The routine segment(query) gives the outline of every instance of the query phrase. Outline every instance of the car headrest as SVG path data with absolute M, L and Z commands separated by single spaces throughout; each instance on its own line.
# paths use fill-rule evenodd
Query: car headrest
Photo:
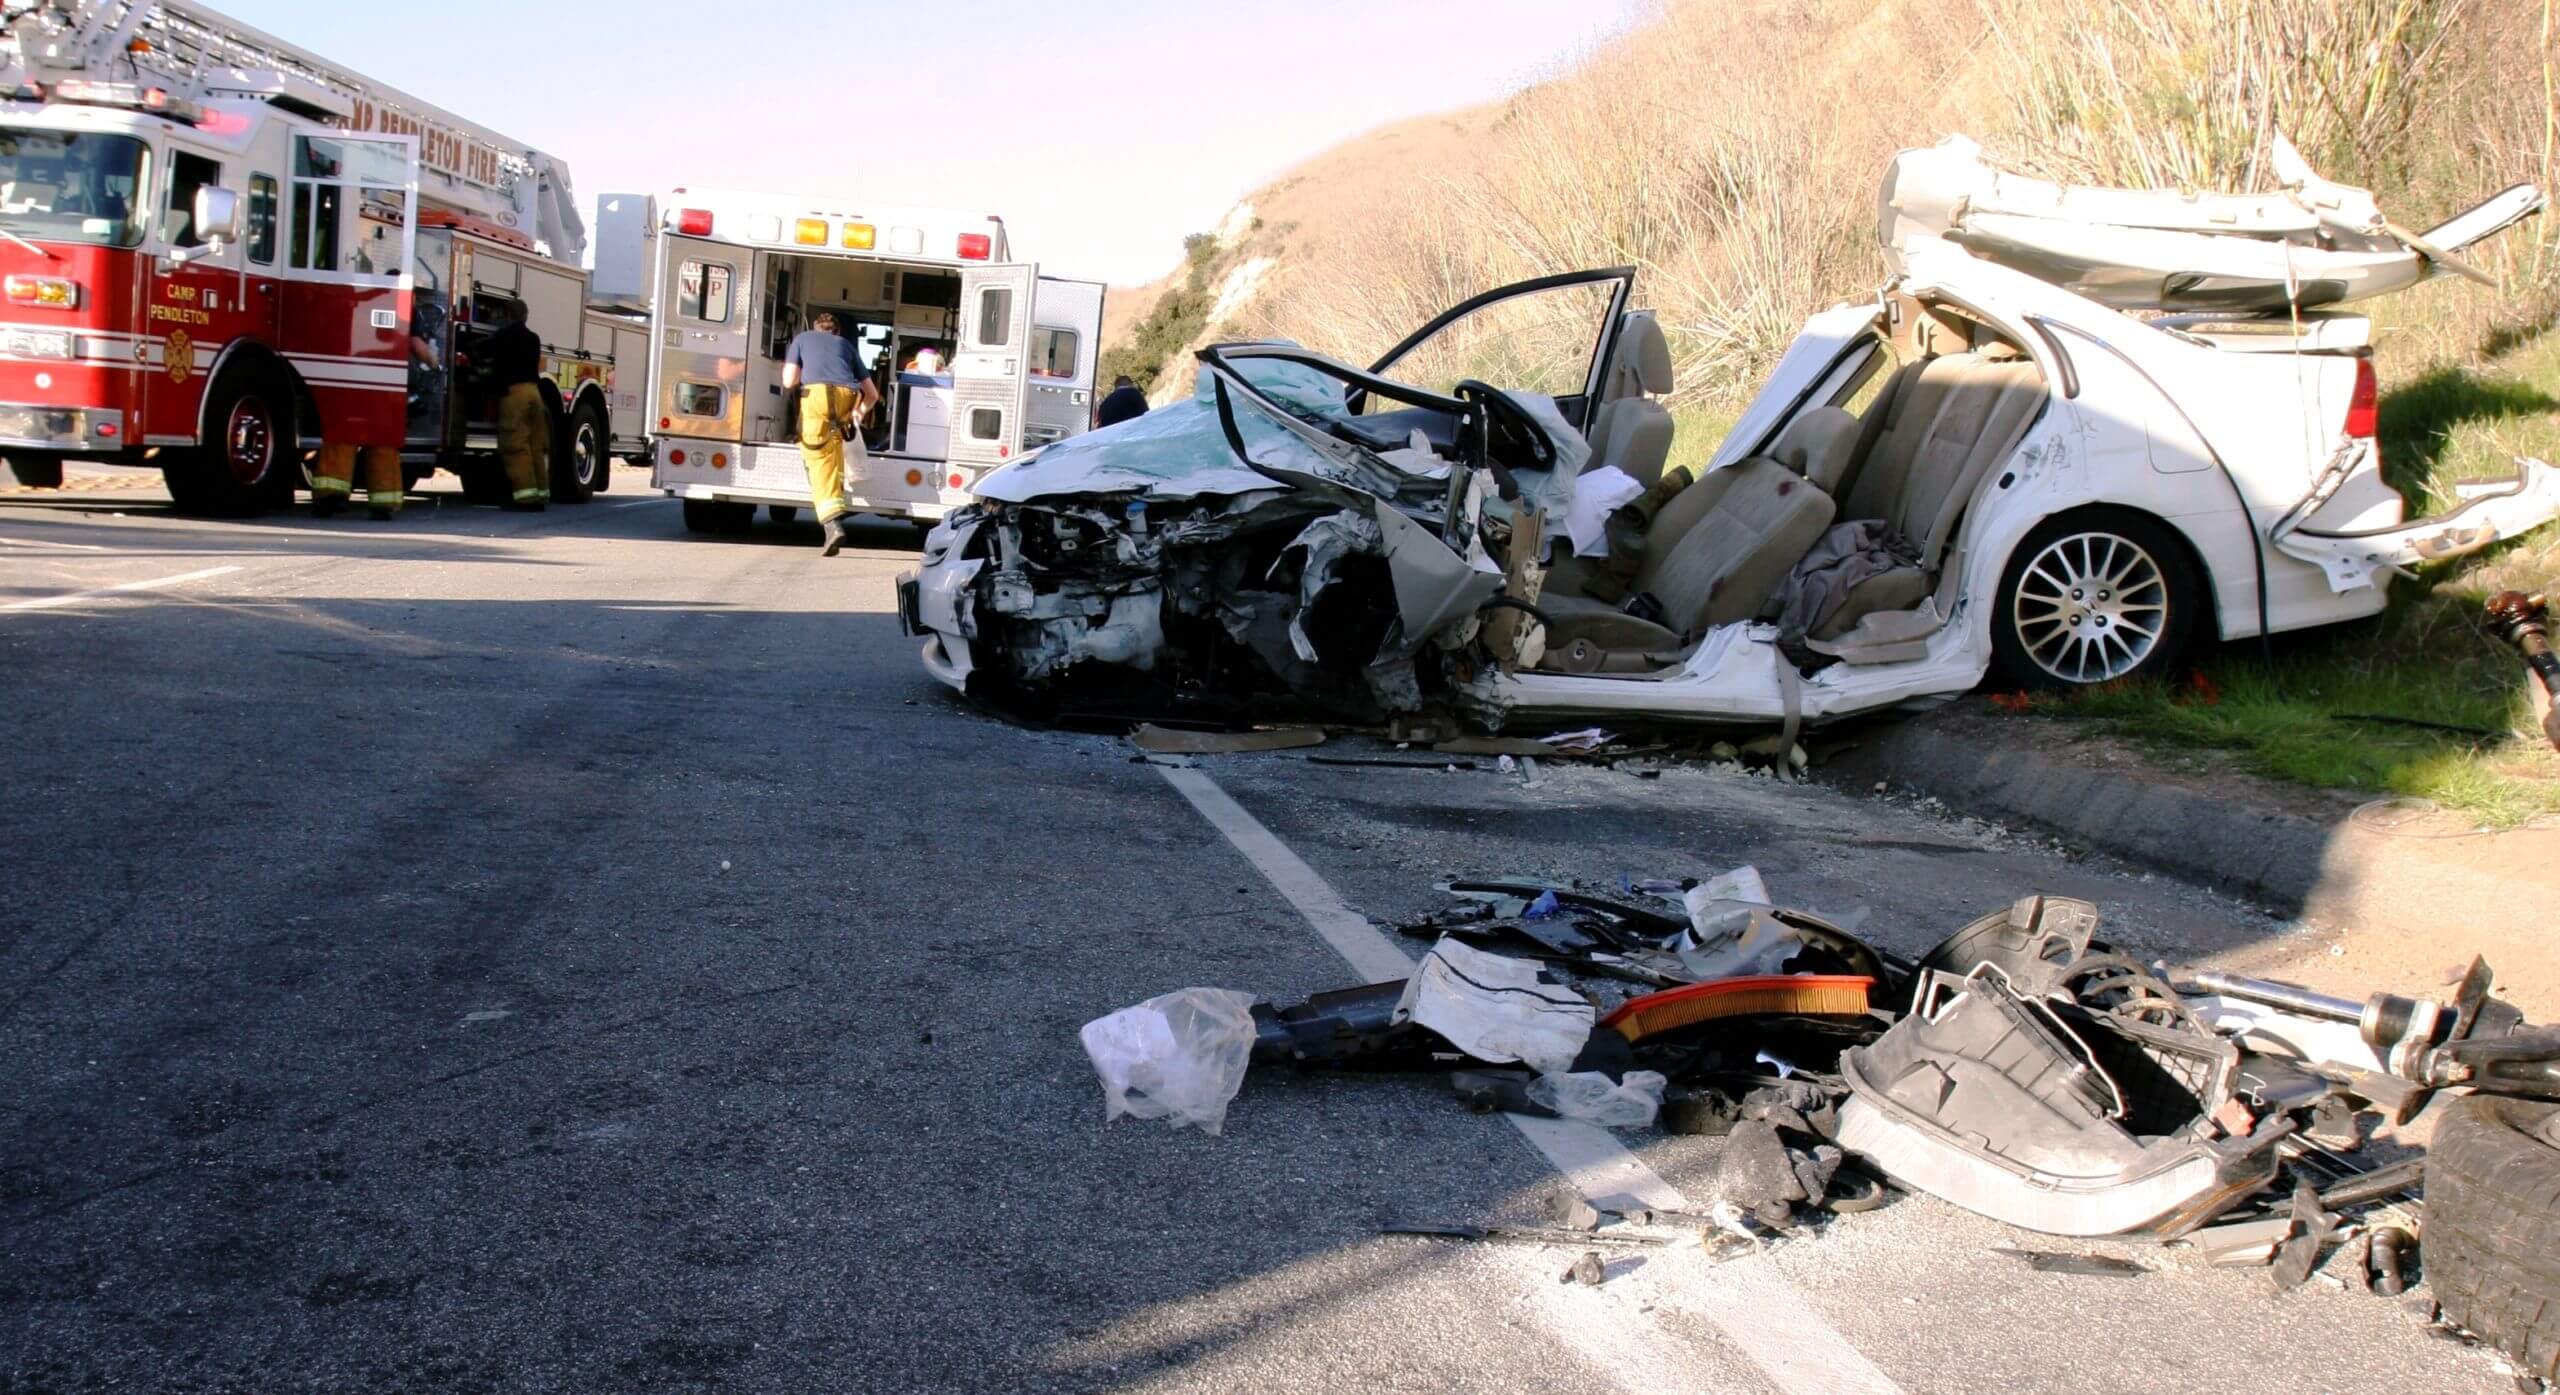
M 1602 394 L 1604 402 L 1642 395 L 1663 396 L 1674 390 L 1675 376 L 1670 347 L 1651 310 L 1637 310 L 1623 314 L 1610 376 Z
M 1824 406 L 1805 410 L 1780 433 L 1769 454 L 1789 469 L 1800 474 L 1825 493 L 1833 493 L 1846 472 L 1860 433 L 1859 419 L 1843 408 Z

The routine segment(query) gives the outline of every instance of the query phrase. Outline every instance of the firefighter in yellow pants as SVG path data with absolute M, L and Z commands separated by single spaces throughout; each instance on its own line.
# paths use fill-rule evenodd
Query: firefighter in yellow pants
M 490 384 L 497 392 L 497 439 L 510 490 L 509 509 L 536 511 L 546 507 L 550 497 L 551 418 L 540 387 L 542 345 L 537 335 L 525 324 L 523 307 L 509 303 L 505 307 L 506 322 L 489 340 L 485 349 L 490 361 Z
M 361 447 L 332 442 L 323 442 L 312 481 L 313 510 L 322 517 L 333 515 L 351 499 L 358 460 L 362 460 L 370 515 L 379 521 L 394 518 L 405 502 L 405 481 L 397 447 Z
M 798 441 L 810 484 L 812 505 L 823 531 L 822 555 L 834 556 L 846 545 L 844 482 L 845 446 L 879 400 L 878 390 L 856 361 L 853 344 L 841 336 L 836 315 L 823 310 L 813 317 L 812 328 L 795 336 L 786 352 L 783 379 L 785 390 L 796 394 L 799 423 Z

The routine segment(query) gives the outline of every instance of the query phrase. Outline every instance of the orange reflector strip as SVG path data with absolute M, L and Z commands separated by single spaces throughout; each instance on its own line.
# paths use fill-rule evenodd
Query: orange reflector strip
M 826 222 L 818 219 L 800 219 L 795 222 L 794 236 L 797 243 L 804 245 L 824 245 L 828 239 Z

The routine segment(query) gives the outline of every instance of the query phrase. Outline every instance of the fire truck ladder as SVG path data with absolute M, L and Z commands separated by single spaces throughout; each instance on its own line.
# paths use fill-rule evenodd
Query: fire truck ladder
M 399 112 L 469 135 L 499 157 L 500 198 L 555 259 L 575 264 L 584 252 L 585 236 L 566 166 L 550 156 L 437 107 L 340 69 L 301 49 L 186 0 L 0 0 L 0 82 L 12 89 L 37 73 L 88 73 L 113 78 L 121 66 L 132 78 L 156 80 L 185 98 L 246 97 L 264 100 L 324 121 L 345 124 L 359 103 Z M 491 197 L 457 181 L 437 195 L 474 213 L 491 213 Z

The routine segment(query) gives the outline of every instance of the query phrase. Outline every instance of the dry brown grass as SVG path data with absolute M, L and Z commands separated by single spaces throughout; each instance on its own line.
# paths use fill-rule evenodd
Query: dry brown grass
M 1671 0 L 1657 22 L 1563 77 L 1519 95 L 1462 158 L 1415 171 L 1363 221 L 1363 237 L 1307 249 L 1235 328 L 1349 350 L 1383 345 L 1436 309 L 1503 280 L 1576 267 L 1632 262 L 1671 336 L 1680 370 L 1680 405 L 1718 416 L 1745 397 L 1807 312 L 1872 287 L 1884 273 L 1872 236 L 1874 182 L 1892 151 L 1964 130 L 2005 162 L 2056 178 L 2196 188 L 2259 187 L 2268 131 L 2283 130 L 2332 178 L 2370 183 L 2405 220 L 2424 224 L 2516 178 L 2554 180 L 2552 115 L 2542 0 L 2011 0 Z M 2511 280 L 2508 299 L 2455 287 L 2430 288 L 2389 311 L 2394 360 L 2409 370 L 2468 359 L 2560 306 L 2559 218 L 2493 247 L 2486 261 Z

